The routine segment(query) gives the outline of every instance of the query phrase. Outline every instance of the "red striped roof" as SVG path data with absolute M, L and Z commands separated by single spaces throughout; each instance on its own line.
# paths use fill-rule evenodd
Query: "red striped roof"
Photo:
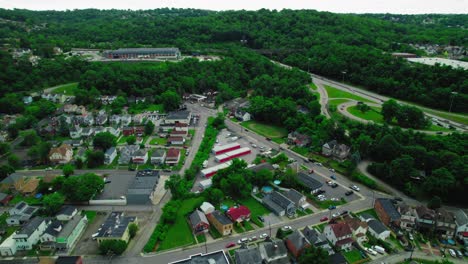
M 251 212 L 250 211 L 246 206 L 240 205 L 242 206 L 236 207 L 238 208 L 232 207 L 227 211 L 228 216 L 234 221 L 242 217 L 250 217 Z

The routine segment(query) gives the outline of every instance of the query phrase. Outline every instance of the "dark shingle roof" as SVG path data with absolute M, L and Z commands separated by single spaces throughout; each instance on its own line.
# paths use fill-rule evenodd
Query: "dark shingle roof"
M 24 226 L 22 228 L 18 233 L 19 234 L 24 234 L 28 236 L 29 237 L 30 235 L 34 233 L 34 231 L 46 220 L 42 217 L 36 217 L 34 218 Z
M 286 237 L 286 240 L 290 241 L 298 251 L 304 248 L 309 245 L 310 245 L 309 241 L 306 238 L 300 231 L 296 230 L 291 234 Z
M 273 240 L 275 241 L 261 243 L 260 245 L 260 249 L 261 253 L 263 251 L 267 258 L 272 259 L 274 259 L 274 262 L 267 262 L 270 263 L 290 263 L 288 258 L 287 255 L 287 250 L 285 245 L 282 240 Z
M 59 211 L 60 212 L 56 214 L 59 215 L 63 215 L 72 216 L 76 209 L 76 207 L 72 206 L 65 206 Z
M 60 221 L 56 220 L 52 220 L 51 224 L 48 226 L 44 233 L 56 237 L 60 232 L 61 227 L 62 229 L 62 223 Z
M 112 212 L 103 224 L 100 231 L 99 232 L 97 237 L 114 237 L 119 238 L 123 235 L 129 224 L 135 221 L 136 219 L 137 218 L 132 216 L 128 217 L 124 216 L 124 212 Z
M 232 221 L 223 214 L 218 211 L 214 211 L 211 213 L 214 218 L 218 220 L 217 221 L 224 225 L 232 224 Z
M 400 213 L 397 210 L 394 205 L 390 200 L 391 199 L 383 198 L 378 198 L 377 200 L 382 206 L 384 210 L 390 218 L 390 221 L 396 221 L 400 219 L 401 217 Z
M 253 166 L 249 168 L 248 169 L 254 172 L 259 172 L 261 170 L 265 169 L 271 171 L 275 170 L 272 164 L 271 164 L 267 162 L 263 163 L 261 163 L 257 165 Z
M 380 234 L 388 230 L 387 229 L 380 221 L 379 221 L 374 219 L 367 222 L 368 226 L 378 234 Z
M 290 189 L 287 193 L 287 197 L 297 205 L 298 205 L 300 198 L 301 200 L 304 196 L 303 194 L 294 189 Z
M 190 111 L 174 111 L 176 112 L 171 112 L 167 115 L 166 119 L 171 120 L 188 119 L 188 118 L 190 115 Z
M 292 204 L 294 203 L 284 195 L 276 191 L 273 191 L 270 195 L 270 199 L 283 208 L 286 208 Z
M 301 172 L 297 174 L 299 181 L 308 188 L 312 190 L 315 190 L 322 187 L 323 185 L 322 183 L 317 180 L 313 178 L 314 174 L 310 175 L 309 175 Z M 319 177 L 315 175 L 317 178 Z
M 262 264 L 262 259 L 259 251 L 257 247 L 253 247 L 251 248 L 241 248 L 235 251 L 235 262 L 238 264 Z
M 192 214 L 191 213 L 189 217 L 193 228 L 195 228 L 198 224 L 202 222 L 204 223 L 208 223 L 208 221 L 206 217 L 201 211 L 197 210 L 195 210 Z

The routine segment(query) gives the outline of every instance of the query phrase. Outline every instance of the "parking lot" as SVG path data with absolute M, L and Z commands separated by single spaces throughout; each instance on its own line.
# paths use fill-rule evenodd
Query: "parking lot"
M 106 177 L 110 183 L 105 184 L 104 190 L 96 199 L 118 199 L 122 196 L 125 196 L 128 188 L 132 181 L 136 175 L 136 171 L 130 171 L 116 170 L 114 171 L 109 171 L 109 173 Z

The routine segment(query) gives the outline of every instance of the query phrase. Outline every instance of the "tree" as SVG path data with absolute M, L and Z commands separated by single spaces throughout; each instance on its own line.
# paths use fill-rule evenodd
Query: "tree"
M 442 201 L 440 197 L 438 196 L 433 196 L 430 201 L 429 201 L 427 206 L 432 209 L 437 209 L 441 207 L 442 203 Z
M 179 108 L 181 102 L 181 98 L 180 97 L 176 92 L 171 90 L 166 90 L 168 91 L 163 92 L 160 97 L 161 102 L 163 105 L 165 110 L 167 111 L 171 111 L 175 110 Z
M 9 165 L 14 168 L 19 168 L 20 166 L 20 159 L 14 154 L 12 154 L 8 156 L 8 165 Z
M 66 119 L 63 115 L 59 120 L 59 125 L 58 132 L 60 136 L 69 136 L 69 132 L 70 132 L 69 126 L 66 122 Z
M 148 136 L 152 135 L 153 132 L 155 127 L 154 123 L 150 120 L 148 120 L 145 125 L 144 130 L 145 134 Z
M 169 223 L 171 224 L 175 222 L 177 218 L 177 213 L 181 205 L 181 202 L 178 200 L 171 200 L 163 207 L 162 212 L 163 210 L 162 218 L 164 221 L 164 223 Z
M 0 166 L 0 180 L 3 179 L 12 173 L 16 172 L 15 171 L 14 167 L 13 167 L 9 165 L 4 165 Z
M 129 234 L 130 238 L 134 238 L 138 231 L 138 225 L 134 223 L 131 223 L 129 226 Z
M 128 145 L 132 145 L 135 144 L 136 140 L 136 136 L 132 135 L 131 135 L 127 137 L 126 142 Z
M 360 104 L 358 103 L 356 107 L 358 110 L 364 113 L 370 110 L 372 109 L 368 106 L 368 105 L 364 103 L 360 103 Z
M 329 262 L 329 256 L 327 252 L 321 248 L 319 247 L 312 246 L 307 248 L 306 248 L 303 253 L 299 256 L 299 260 L 298 258 L 300 264 L 328 264 Z
M 374 150 L 374 157 L 379 161 L 385 161 L 392 160 L 399 156 L 400 154 L 400 145 L 392 135 L 388 134 L 387 133 L 380 141 L 377 145 Z
M 77 158 L 75 162 L 75 165 L 77 169 L 82 169 L 84 165 L 84 163 L 82 159 L 81 158 Z
M 223 192 L 220 189 L 212 187 L 205 191 L 207 200 L 211 202 L 213 204 L 220 204 L 223 199 L 225 196 Z
M 383 103 L 381 113 L 383 116 L 384 121 L 387 123 L 391 123 L 394 117 L 395 118 L 396 117 L 399 111 L 400 107 L 398 103 L 394 100 L 392 99 Z
M 42 163 L 46 163 L 48 161 L 48 157 L 51 147 L 51 143 L 43 141 L 42 141 L 28 149 L 27 155 L 32 159 L 37 160 Z
M 218 113 L 215 119 L 213 120 L 212 125 L 215 128 L 219 130 L 225 127 L 224 119 L 225 120 L 223 113 L 222 115 L 222 113 Z
M 273 173 L 269 170 L 267 169 L 263 169 L 253 174 L 252 177 L 252 183 L 256 185 L 257 186 L 263 186 L 267 184 L 273 180 Z
M 127 243 L 125 241 L 121 240 L 114 240 L 116 239 L 108 240 L 107 239 L 102 241 L 99 245 L 99 248 L 100 254 L 105 255 L 111 254 L 120 255 L 125 251 L 127 247 Z
M 97 133 L 93 140 L 93 143 L 94 147 L 99 148 L 104 151 L 117 144 L 116 137 L 109 132 L 107 132 Z
M 65 201 L 65 196 L 58 192 L 53 192 L 55 193 L 49 194 L 44 196 L 42 201 L 44 210 L 45 211 L 47 215 L 51 216 L 56 214 L 60 209 L 63 205 Z
M 104 183 L 103 179 L 95 174 L 91 173 L 87 173 L 80 176 L 69 177 L 64 180 L 60 189 L 62 193 L 66 196 L 68 200 L 73 201 L 79 202 L 83 201 L 87 201 L 91 199 L 104 188 Z
M 40 141 L 40 137 L 37 135 L 36 131 L 32 130 L 31 131 L 27 131 L 23 133 L 22 132 L 23 140 L 21 143 L 22 146 L 32 146 L 39 142 Z
M 188 182 L 179 175 L 178 174 L 174 174 L 170 176 L 170 177 L 165 183 L 165 189 L 170 189 L 171 193 L 175 200 L 176 199 L 183 198 L 187 193 L 190 187 Z
M 8 153 L 10 150 L 10 145 L 7 143 L 0 143 L 0 155 L 2 155 Z
M 74 174 L 74 169 L 75 169 L 73 165 L 69 164 L 65 164 L 62 170 L 62 171 L 65 176 L 69 176 L 73 174 Z
M 440 196 L 442 198 L 446 198 L 448 195 L 450 189 L 454 187 L 456 180 L 452 173 L 446 168 L 445 167 L 434 170 L 430 176 L 424 181 L 423 186 L 426 191 L 431 194 Z
M 104 164 L 105 159 L 105 155 L 103 151 L 95 151 L 93 152 L 88 152 L 87 155 L 87 162 L 88 168 L 95 168 L 99 166 Z

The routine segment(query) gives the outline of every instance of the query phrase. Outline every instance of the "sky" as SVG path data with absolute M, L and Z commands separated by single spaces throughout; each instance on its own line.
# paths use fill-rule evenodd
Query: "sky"
M 442 13 L 443 14 L 453 13 L 460 14 L 468 14 L 468 0 L 356 0 L 229 0 L 134 0 L 130 1 L 116 0 L 0 0 L 0 8 L 4 8 L 11 9 L 16 8 L 36 10 L 67 10 L 91 8 L 104 9 L 130 9 L 134 10 L 143 9 L 153 9 L 167 7 L 172 8 L 190 8 L 214 10 L 257 10 L 262 8 L 279 10 L 284 9 L 313 9 L 321 11 L 326 11 L 338 13 L 384 13 L 407 14 Z

